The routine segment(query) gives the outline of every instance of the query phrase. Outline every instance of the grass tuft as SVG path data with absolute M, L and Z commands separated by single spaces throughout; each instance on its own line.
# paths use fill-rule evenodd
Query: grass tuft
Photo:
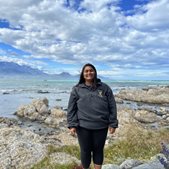
M 78 159 L 80 159 L 80 151 L 79 146 L 71 145 L 72 146 L 68 145 L 70 146 L 66 145 L 64 146 L 57 148 L 59 147 L 55 147 L 51 145 L 49 146 L 48 147 L 48 154 L 51 154 L 57 152 L 64 152 L 73 156 L 77 158 Z
M 123 161 L 128 158 L 136 159 L 144 161 L 148 160 L 153 156 L 159 153 L 160 153 L 161 147 L 161 143 L 164 142 L 169 143 L 169 132 L 166 130 L 153 131 L 151 130 L 145 129 L 141 127 L 137 124 L 133 123 L 126 129 L 125 139 L 115 142 L 107 146 L 104 151 L 105 156 L 104 163 L 120 164 Z M 48 146 L 48 156 L 46 157 L 41 161 L 37 164 L 32 167 L 32 169 L 74 169 L 77 164 L 75 164 L 75 163 L 62 165 L 58 164 L 50 164 L 50 160 L 49 158 L 50 154 L 57 152 L 64 152 L 73 156 L 77 158 L 78 159 L 80 159 L 80 151 L 79 146 L 72 145 L 70 146 L 54 147 L 53 145 L 49 145 L 51 146 Z
M 157 131 L 149 130 L 142 128 L 136 124 L 131 124 L 127 130 L 125 139 L 119 141 L 113 144 L 113 143 L 107 147 L 105 149 L 105 163 L 115 163 L 117 164 L 121 162 L 125 159 L 130 157 L 131 158 L 145 161 L 150 159 L 153 156 L 159 153 L 160 153 L 161 147 L 161 142 L 163 142 L 164 141 L 169 143 L 169 132 L 166 130 L 161 130 Z
M 46 157 L 41 161 L 33 166 L 31 169 L 73 169 L 78 165 L 74 162 L 73 162 L 70 164 L 52 164 L 51 165 L 50 160 L 49 156 L 53 153 L 58 152 L 64 152 L 73 156 L 74 156 L 79 159 L 80 157 L 80 151 L 78 146 L 73 146 L 75 145 L 69 146 L 65 146 L 59 147 L 59 148 L 52 145 L 50 145 L 49 144 L 48 149 L 47 157 Z

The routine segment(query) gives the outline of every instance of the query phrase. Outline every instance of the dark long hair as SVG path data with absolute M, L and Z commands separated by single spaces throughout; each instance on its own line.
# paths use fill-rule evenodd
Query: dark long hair
M 85 83 L 84 74 L 83 76 L 84 72 L 84 69 L 88 66 L 92 67 L 92 69 L 93 69 L 95 73 L 93 81 L 93 87 L 96 87 L 98 82 L 100 82 L 100 79 L 97 78 L 97 71 L 94 65 L 93 65 L 89 63 L 88 63 L 84 65 L 82 69 L 80 74 L 80 78 L 78 84 L 77 85 L 84 83 Z

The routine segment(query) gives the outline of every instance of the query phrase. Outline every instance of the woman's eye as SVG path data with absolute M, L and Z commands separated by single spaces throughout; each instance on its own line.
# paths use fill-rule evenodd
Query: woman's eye
M 84 73 L 93 73 L 95 71 L 91 70 L 88 70 L 84 71 Z

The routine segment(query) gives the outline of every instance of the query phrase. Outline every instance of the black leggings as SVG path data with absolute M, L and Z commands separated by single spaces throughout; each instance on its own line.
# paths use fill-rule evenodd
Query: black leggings
M 103 161 L 103 151 L 105 143 L 105 142 L 107 135 L 108 128 L 96 130 L 91 130 L 80 127 L 78 127 L 77 130 L 77 134 L 80 147 L 81 153 L 81 161 L 84 168 L 88 168 L 90 166 L 91 160 L 91 151 L 93 154 L 93 160 L 94 164 L 101 165 L 102 165 Z

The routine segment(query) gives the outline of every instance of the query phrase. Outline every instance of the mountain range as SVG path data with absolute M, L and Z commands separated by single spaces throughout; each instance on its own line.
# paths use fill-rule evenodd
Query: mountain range
M 79 78 L 79 75 L 71 75 L 71 74 L 67 72 L 63 72 L 58 74 L 48 74 L 38 69 L 36 69 L 26 65 L 20 65 L 16 63 L 12 62 L 8 62 L 0 61 L 0 77 L 2 78 L 7 77 L 12 78 L 10 77 L 15 78 L 15 77 L 28 78 L 32 77 L 35 78 L 40 78 L 61 80 L 76 80 L 76 82 Z M 106 81 L 111 79 L 107 78 L 99 76 L 102 80 L 104 80 Z
M 79 76 L 78 75 L 74 76 L 70 74 L 67 72 L 63 72 L 59 74 L 49 74 L 45 73 L 42 71 L 38 69 L 32 68 L 30 66 L 24 65 L 20 65 L 16 63 L 12 62 L 4 62 L 0 61 L 0 76 L 2 77 L 11 76 L 9 77 L 14 76 L 19 76 L 24 77 L 22 76 L 31 77 L 36 77 L 51 78 L 55 78 L 59 80 L 61 80 L 70 79 L 68 80 L 78 79 Z

